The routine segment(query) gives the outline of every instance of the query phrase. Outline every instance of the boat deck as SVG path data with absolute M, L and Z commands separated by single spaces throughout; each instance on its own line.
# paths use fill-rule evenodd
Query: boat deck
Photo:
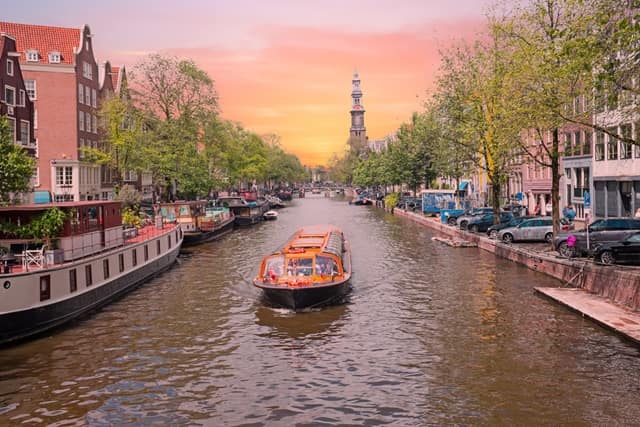
M 171 223 L 165 223 L 162 229 L 158 229 L 153 225 L 148 225 L 137 229 L 137 235 L 127 237 L 125 229 L 125 237 L 122 246 L 113 246 L 103 250 L 110 250 L 143 242 L 153 238 L 157 236 L 165 234 L 173 230 L 177 227 L 177 224 Z M 25 272 L 66 265 L 74 262 L 85 257 L 82 257 L 60 263 L 47 263 L 42 266 L 35 264 L 30 264 L 28 269 L 25 268 L 22 261 L 23 254 L 17 254 L 15 255 L 17 262 L 10 266 L 9 273 L 4 273 L 5 274 L 19 274 Z M 102 252 L 92 252 L 89 256 L 95 255 Z M 0 276 L 4 271 L 0 267 Z

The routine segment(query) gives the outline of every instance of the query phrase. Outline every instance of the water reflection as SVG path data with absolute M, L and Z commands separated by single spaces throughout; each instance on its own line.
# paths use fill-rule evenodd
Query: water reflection
M 273 308 L 266 306 L 260 306 L 256 307 L 256 324 L 268 328 L 260 335 L 272 338 L 291 338 L 296 339 L 300 338 L 323 339 L 335 334 L 349 318 L 349 310 L 347 304 L 338 304 L 321 308 L 317 308 L 295 312 L 287 309 L 277 308 Z

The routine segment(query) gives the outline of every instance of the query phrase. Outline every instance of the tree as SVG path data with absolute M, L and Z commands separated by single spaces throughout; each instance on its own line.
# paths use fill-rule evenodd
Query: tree
M 30 190 L 30 180 L 33 175 L 36 163 L 35 159 L 29 155 L 24 149 L 16 145 L 11 130 L 5 116 L 0 116 L 0 205 L 5 205 L 11 203 L 12 193 L 24 192 Z

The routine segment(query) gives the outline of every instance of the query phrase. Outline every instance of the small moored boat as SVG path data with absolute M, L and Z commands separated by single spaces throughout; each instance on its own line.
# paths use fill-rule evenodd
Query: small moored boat
M 277 212 L 273 210 L 269 210 L 263 214 L 263 219 L 266 220 L 274 220 L 278 218 L 278 214 Z
M 229 208 L 219 207 L 209 207 L 207 201 L 180 201 L 172 203 L 163 203 L 158 205 L 159 214 L 165 222 L 176 222 L 180 224 L 184 233 L 183 247 L 191 246 L 215 240 L 232 231 L 235 219 L 233 213 Z
M 277 305 L 293 309 L 299 309 L 323 305 L 336 301 L 348 292 L 351 275 L 351 256 L 349 242 L 345 239 L 341 229 L 331 225 L 317 225 L 304 227 L 296 231 L 292 237 L 280 251 L 266 257 L 262 261 L 258 275 L 253 282 L 255 286 L 263 290 L 266 297 Z

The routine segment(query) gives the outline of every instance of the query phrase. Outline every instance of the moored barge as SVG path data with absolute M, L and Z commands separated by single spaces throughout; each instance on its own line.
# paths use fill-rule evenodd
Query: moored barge
M 175 222 L 180 225 L 184 235 L 183 247 L 191 246 L 216 240 L 233 230 L 235 218 L 233 213 L 229 208 L 223 207 L 210 207 L 208 201 L 204 200 L 200 201 L 179 201 L 171 203 L 162 203 L 157 206 L 159 215 L 162 216 L 164 222 L 170 223 Z
M 332 225 L 317 225 L 304 227 L 298 230 L 281 250 L 264 258 L 257 277 L 253 281 L 253 285 L 263 290 L 265 296 L 274 304 L 296 310 L 324 305 L 338 300 L 346 294 L 349 289 L 349 281 L 352 275 L 350 246 L 341 229 Z
M 178 224 L 167 224 L 160 228 L 153 226 L 124 230 L 120 213 L 120 202 L 108 201 L 89 201 L 34 205 L 24 205 L 0 208 L 0 215 L 5 223 L 0 234 L 0 246 L 9 251 L 7 255 L 19 261 L 12 265 L 5 265 L 0 275 L 0 345 L 9 343 L 32 336 L 63 324 L 103 305 L 122 295 L 174 264 L 183 240 L 183 232 Z M 54 207 L 65 213 L 64 225 L 58 235 L 52 236 L 59 249 L 51 250 L 45 246 L 34 247 L 34 239 L 22 239 L 8 224 L 19 227 L 29 223 Z

